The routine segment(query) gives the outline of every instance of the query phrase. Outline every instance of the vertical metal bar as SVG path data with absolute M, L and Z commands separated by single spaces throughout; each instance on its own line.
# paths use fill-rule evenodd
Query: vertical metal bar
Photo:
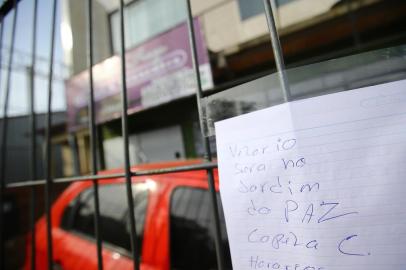
M 0 181 L 0 269 L 4 269 L 4 223 L 3 210 L 4 212 L 3 205 L 3 197 L 5 185 L 3 176 L 1 176 Z M 0 65 L 2 62 L 2 47 L 4 22 L 3 18 L 1 18 L 0 33 Z M 2 129 L 2 136 L 4 137 L 3 132 L 4 134 L 4 116 L 3 114 Z M 6 154 L 2 154 L 0 163 L 4 159 L 5 155 Z M 2 143 L 0 151 L 3 153 L 4 152 L 3 145 Z M 0 170 L 4 171 L 3 170 L 4 165 L 2 163 Z M 1 77 L 1 72 L 0 74 L 0 79 Z M 2 72 L 1 68 L 0 69 Z M 0 173 L 3 174 L 5 173 Z
M 199 69 L 197 52 L 194 28 L 193 17 L 191 7 L 190 0 L 186 0 L 187 6 L 187 19 L 189 39 L 191 49 L 194 72 L 195 72 L 197 89 L 196 93 L 197 107 L 198 105 L 199 121 L 200 127 L 203 140 L 203 144 L 205 152 L 205 156 L 204 159 L 209 162 L 212 162 L 211 151 L 208 137 L 205 136 L 204 128 L 205 126 L 204 124 L 201 100 L 203 98 L 203 94 Z M 222 247 L 221 236 L 220 218 L 219 213 L 216 193 L 215 188 L 213 169 L 208 169 L 207 172 L 209 189 L 212 206 L 214 222 L 214 239 L 216 251 L 216 256 L 218 268 L 220 270 L 224 269 L 224 259 Z
M 46 180 L 45 193 L 45 203 L 46 219 L 47 227 L 46 226 L 47 241 L 48 270 L 53 270 L 53 260 L 52 225 L 51 207 L 52 199 L 52 178 L 51 157 L 52 153 L 51 138 L 52 110 L 52 100 L 53 78 L 53 70 L 55 39 L 56 11 L 57 0 L 53 0 L 52 7 L 51 35 L 50 57 L 48 83 L 48 101 L 47 106 L 46 127 L 46 131 L 45 168 L 45 176 Z
M 285 66 L 283 58 L 283 53 L 281 47 L 279 38 L 275 23 L 275 21 L 270 2 L 270 0 L 263 0 L 268 27 L 271 39 L 273 51 L 274 56 L 277 70 L 281 85 L 282 88 L 284 101 L 287 102 L 291 100 L 290 88 L 289 86 L 287 77 L 285 71 Z
M 101 126 L 97 127 L 96 138 L 98 147 L 97 148 L 98 152 L 97 153 L 99 162 L 98 165 L 100 170 L 105 170 L 106 168 L 104 156 L 103 141 L 103 134 L 101 128 L 99 127 Z
M 134 204 L 132 190 L 131 175 L 130 166 L 128 124 L 127 112 L 126 71 L 125 44 L 124 19 L 124 5 L 123 0 L 120 0 L 120 43 L 121 65 L 122 95 L 122 131 L 124 146 L 125 176 L 126 182 L 126 186 L 127 198 L 129 210 L 130 232 L 131 245 L 132 249 L 133 263 L 133 268 L 136 270 L 140 270 L 139 255 L 139 249 L 136 236 L 135 218 L 134 211 Z
M 352 7 L 352 1 L 348 0 L 345 0 L 345 3 L 347 7 L 348 16 L 350 21 L 352 33 L 353 40 L 355 47 L 356 50 L 360 52 L 361 50 L 361 39 L 359 33 L 357 29 L 357 16 Z
M 4 105 L 3 110 L 2 132 L 1 151 L 1 158 L 0 181 L 0 208 L 1 215 L 0 226 L 0 269 L 4 269 L 5 264 L 4 233 L 5 226 L 4 225 L 5 221 L 3 215 L 3 206 L 6 170 L 6 161 L 8 126 L 8 111 L 10 91 L 11 81 L 11 76 L 13 59 L 15 39 L 16 28 L 16 24 L 18 12 L 17 5 L 17 0 L 14 0 L 14 9 L 12 29 L 10 47 L 10 55 L 9 57 L 5 89 Z M 4 18 L 2 18 L 1 36 L 3 36 L 3 30 Z
M 90 144 L 92 156 L 92 160 L 91 164 L 92 174 L 95 175 L 98 173 L 97 158 L 97 151 L 96 130 L 95 119 L 94 96 L 93 71 L 93 21 L 92 0 L 88 0 L 88 53 L 89 75 L 90 92 L 89 105 L 89 111 L 90 119 L 89 123 L 90 139 Z M 93 180 L 94 199 L 95 209 L 94 219 L 95 225 L 95 234 L 97 246 L 97 250 L 98 270 L 103 270 L 102 247 L 102 242 L 100 232 L 100 218 L 99 195 L 98 180 Z
M 68 143 L 71 149 L 72 153 L 73 163 L 73 167 L 74 175 L 80 175 L 80 167 L 79 154 L 77 142 L 76 137 L 73 133 L 69 133 L 68 138 Z
M 30 150 L 31 158 L 30 162 L 31 180 L 37 180 L 36 159 L 37 154 L 36 147 L 36 123 L 34 91 L 35 87 L 35 78 L 36 56 L 36 47 L 37 29 L 37 25 L 38 1 L 34 0 L 33 15 L 32 55 L 30 73 L 30 89 L 29 93 L 30 111 L 31 137 L 31 148 Z M 30 198 L 31 199 L 30 206 L 30 218 L 31 240 L 31 269 L 35 270 L 36 266 L 36 241 L 35 224 L 36 202 L 36 187 L 31 187 Z
M 279 5 L 278 0 L 270 0 L 271 7 L 273 11 L 273 16 L 274 14 L 276 28 L 280 27 L 280 22 L 279 11 L 278 7 Z

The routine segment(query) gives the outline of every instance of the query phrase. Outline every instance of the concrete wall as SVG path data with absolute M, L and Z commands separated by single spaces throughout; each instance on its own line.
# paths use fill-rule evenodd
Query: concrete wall
M 63 0 L 62 5 L 62 23 L 65 23 L 70 26 L 71 30 L 73 45 L 71 50 L 64 49 L 65 62 L 70 66 L 72 74 L 76 74 L 86 69 L 88 64 L 87 55 L 88 39 L 87 12 L 87 1 L 79 0 Z M 110 57 L 110 39 L 108 15 L 104 7 L 98 1 L 93 1 L 93 42 L 94 62 L 97 63 L 104 59 Z

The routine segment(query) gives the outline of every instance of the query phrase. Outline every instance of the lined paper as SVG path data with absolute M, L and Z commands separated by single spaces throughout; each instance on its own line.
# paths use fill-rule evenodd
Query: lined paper
M 366 269 L 371 270 L 393 269 L 406 270 L 406 81 L 404 80 L 287 103 L 215 123 L 221 193 L 232 257 L 233 269 L 330 270 Z

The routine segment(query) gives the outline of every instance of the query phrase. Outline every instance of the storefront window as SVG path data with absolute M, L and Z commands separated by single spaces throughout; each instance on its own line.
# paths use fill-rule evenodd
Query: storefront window
M 125 7 L 125 39 L 126 49 L 132 48 L 148 39 L 166 31 L 186 20 L 186 2 L 182 0 L 138 0 L 132 2 Z M 110 14 L 110 20 L 112 44 L 114 53 L 118 53 L 120 49 L 119 13 L 118 10 Z
M 264 9 L 263 0 L 238 0 L 240 15 L 242 20 L 248 19 L 251 17 L 264 13 Z M 274 2 L 275 6 L 281 6 L 285 4 L 296 0 L 270 0 Z

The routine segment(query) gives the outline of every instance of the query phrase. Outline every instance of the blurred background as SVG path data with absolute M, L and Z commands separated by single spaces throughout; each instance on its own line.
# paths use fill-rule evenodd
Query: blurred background
M 271 0 L 293 98 L 298 99 L 406 78 L 406 0 Z M 131 164 L 198 158 L 204 155 L 195 94 L 196 90 L 186 20 L 186 0 L 132 0 L 125 3 L 125 22 L 129 127 L 129 144 Z M 271 45 L 262 0 L 192 0 L 200 74 L 204 91 L 214 93 L 230 89 L 204 98 L 205 135 L 209 137 L 216 156 L 213 122 L 281 103 L 282 96 Z M 36 164 L 39 180 L 44 178 L 44 141 L 48 83 L 52 0 L 38 0 L 39 13 L 36 66 L 32 73 L 31 58 L 33 0 L 20 0 L 18 6 L 15 51 L 11 51 L 12 10 L 3 20 L 4 31 L 1 49 L 0 104 L 3 109 L 7 72 L 11 70 L 8 138 L 6 150 L 6 184 L 30 179 L 29 85 L 32 78 L 35 85 L 35 109 L 37 120 L 37 153 Z M 91 172 L 91 159 L 88 122 L 89 82 L 87 55 L 88 34 L 87 29 L 87 0 L 59 0 L 57 4 L 57 28 L 54 67 L 52 110 L 52 177 L 61 177 L 87 174 Z M 95 0 L 93 4 L 94 20 L 94 74 L 99 170 L 123 167 L 123 139 L 121 135 L 119 32 L 119 2 L 114 0 Z M 7 189 L 3 210 L 5 214 L 7 239 L 8 269 L 19 269 L 24 261 L 25 251 L 25 236 L 28 230 L 29 191 L 24 189 Z M 39 194 L 37 217 L 43 214 L 43 195 Z M 67 185 L 56 185 L 52 196 L 56 197 Z M 1 1 L 1 8 L 5 8 L 6 1 Z M 11 52 L 14 58 L 10 66 Z

